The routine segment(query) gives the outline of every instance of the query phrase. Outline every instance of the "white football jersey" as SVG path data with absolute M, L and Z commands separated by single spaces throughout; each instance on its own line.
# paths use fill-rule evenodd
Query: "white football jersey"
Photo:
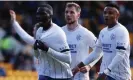
M 49 50 L 47 53 L 43 51 L 39 50 L 40 54 L 38 58 L 39 61 L 37 66 L 37 70 L 39 74 L 39 75 L 43 75 L 48 76 L 54 78 L 68 78 L 72 77 L 72 75 L 70 65 L 57 59 L 56 59 L 53 57 L 49 55 Z M 36 38 L 37 40 L 41 40 L 43 42 L 48 46 L 53 49 L 60 52 L 61 51 L 65 49 L 69 49 L 69 47 L 66 40 L 66 36 L 62 29 L 61 28 L 55 24 L 53 24 L 53 25 L 46 33 L 41 26 L 40 28 L 39 28 L 36 33 Z
M 124 54 L 124 58 L 122 58 L 122 60 L 114 66 L 113 67 L 111 70 L 111 71 L 108 75 L 117 80 L 127 80 L 131 79 L 130 64 L 129 58 L 130 54 L 130 49 L 129 34 L 127 30 L 124 26 L 119 23 L 117 23 L 113 28 L 109 28 L 107 27 L 102 30 L 101 30 L 98 41 L 97 47 L 101 47 L 103 52 L 103 57 L 102 62 L 100 68 L 100 72 L 102 72 L 106 69 L 108 68 L 112 61 L 115 57 L 117 55 L 117 51 L 118 49 L 122 49 L 126 52 Z M 122 52 L 121 54 L 123 54 Z
M 72 31 L 68 30 L 67 25 L 63 26 L 62 28 L 66 34 L 67 38 L 67 41 L 69 45 L 70 51 L 71 49 L 71 54 L 72 60 L 71 67 L 72 69 L 83 60 L 86 59 L 89 54 L 89 49 L 90 47 L 93 48 L 95 47 L 96 38 L 93 33 L 88 30 L 80 25 L 79 23 L 78 26 L 74 31 Z M 74 80 L 89 80 L 89 76 L 88 72 L 84 74 L 84 73 L 79 72 L 75 75 Z
M 31 36 L 26 33 L 21 27 L 18 23 L 19 22 L 14 21 L 13 26 L 16 31 L 23 40 L 29 44 L 33 45 L 37 39 L 38 40 L 39 40 L 46 44 L 49 48 L 47 52 L 40 50 L 41 49 L 35 50 L 35 54 L 36 58 L 35 57 L 36 63 L 35 61 L 36 65 L 36 68 L 39 76 L 40 75 L 49 76 L 49 77 L 58 79 L 59 77 L 60 79 L 67 78 L 71 78 L 73 76 L 71 70 L 70 66 L 71 60 L 71 55 L 69 49 L 69 47 L 67 43 L 66 36 L 64 32 L 60 27 L 53 23 L 52 22 L 52 26 L 46 31 L 43 30 L 43 27 L 39 27 L 36 32 L 35 37 L 35 39 Z

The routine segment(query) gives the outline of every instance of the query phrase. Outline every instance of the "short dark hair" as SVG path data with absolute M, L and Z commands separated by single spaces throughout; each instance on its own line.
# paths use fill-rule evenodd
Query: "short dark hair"
M 49 9 L 52 15 L 53 15 L 53 9 L 51 5 L 44 3 L 46 4 L 42 4 L 37 7 L 45 7 Z
M 75 7 L 77 12 L 81 12 L 81 7 L 76 3 L 72 2 L 68 2 L 66 5 L 66 7 Z
M 115 8 L 119 11 L 120 10 L 118 5 L 115 3 L 109 3 L 104 7 L 114 7 Z

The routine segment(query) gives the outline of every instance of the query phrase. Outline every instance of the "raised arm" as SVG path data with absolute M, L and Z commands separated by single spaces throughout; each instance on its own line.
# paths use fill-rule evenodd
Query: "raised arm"
M 12 21 L 12 25 L 15 30 L 22 39 L 27 43 L 31 45 L 34 45 L 35 41 L 34 37 L 31 36 L 23 30 L 19 24 L 16 20 L 16 15 L 14 11 L 12 10 L 10 10 L 10 13 Z

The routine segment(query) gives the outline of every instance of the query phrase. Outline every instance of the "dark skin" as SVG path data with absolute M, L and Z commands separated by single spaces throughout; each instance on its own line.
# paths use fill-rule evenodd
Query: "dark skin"
M 106 7 L 105 6 L 103 15 L 105 22 L 105 23 L 108 27 L 109 28 L 110 28 L 114 27 L 117 23 L 119 16 L 120 15 L 118 10 L 116 8 L 112 7 Z M 79 70 L 80 72 L 80 68 L 84 66 L 85 66 L 82 62 L 78 64 L 77 67 L 73 69 L 73 75 L 75 75 Z M 106 74 L 102 73 L 101 75 L 100 73 L 97 79 L 98 80 L 105 80 L 106 76 Z
M 107 75 L 104 73 L 101 74 L 100 73 L 97 79 L 98 80 L 106 80 Z
M 50 17 L 46 15 L 50 15 L 48 13 L 44 14 L 41 14 L 47 12 L 44 10 L 46 9 L 42 10 L 38 8 L 37 12 L 37 16 L 38 22 L 35 27 L 37 28 L 35 30 L 37 29 L 38 27 L 42 26 L 44 30 L 48 30 L 51 26 L 51 17 L 49 18 Z M 40 49 L 47 52 L 49 48 L 45 43 L 39 40 L 36 40 L 34 44 L 34 50 Z M 16 19 L 16 15 L 14 11 L 12 10 L 10 10 L 10 15 L 12 16 L 11 21 L 12 22 Z M 36 31 L 33 33 L 35 34 L 36 32 Z M 41 11 L 43 12 L 40 12 Z M 40 19 L 39 20 L 39 18 L 40 18 Z
M 39 7 L 37 10 L 36 15 L 36 19 L 39 24 L 39 26 L 42 26 L 43 28 L 43 30 L 48 30 L 51 26 L 51 14 L 48 13 L 48 11 L 49 9 L 45 7 Z
M 47 7 L 39 7 L 37 10 L 36 16 L 37 22 L 38 22 L 36 26 L 37 28 L 41 26 L 41 28 L 42 26 L 44 31 L 49 29 L 50 28 L 52 24 L 51 25 L 52 16 L 51 18 L 52 14 L 51 16 L 50 11 Z M 47 52 L 48 50 L 48 46 L 47 46 L 42 42 L 40 40 L 36 40 L 34 45 L 34 49 L 37 50 L 38 48 Z
M 109 27 L 107 28 L 111 28 L 114 27 L 117 23 L 120 13 L 119 12 L 116 8 L 112 7 L 106 7 L 105 6 L 103 15 L 105 22 L 105 24 Z M 100 73 L 97 79 L 98 80 L 106 80 L 107 75 L 104 73 L 101 74 Z
M 106 7 L 105 6 L 103 15 L 105 23 L 108 27 L 109 28 L 110 28 L 114 27 L 117 23 L 120 13 L 119 12 L 116 8 L 112 7 Z

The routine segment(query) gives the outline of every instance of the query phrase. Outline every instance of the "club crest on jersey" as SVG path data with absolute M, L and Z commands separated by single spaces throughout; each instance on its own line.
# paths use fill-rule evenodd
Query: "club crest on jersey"
M 115 39 L 115 35 L 113 34 L 112 33 L 110 37 L 112 41 L 113 40 Z
M 76 37 L 77 41 L 81 40 L 81 35 L 77 35 Z
M 102 39 L 104 37 L 103 33 L 102 35 Z

